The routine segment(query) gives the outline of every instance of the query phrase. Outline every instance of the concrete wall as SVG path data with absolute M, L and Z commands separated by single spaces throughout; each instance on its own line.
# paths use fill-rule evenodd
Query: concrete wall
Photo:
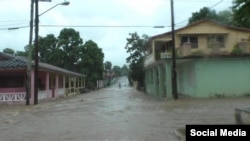
M 198 60 L 196 63 L 196 89 L 197 87 L 196 96 L 199 97 L 223 96 L 238 96 L 246 94 L 250 94 L 250 59 L 243 59 L 230 58 L 232 59 L 226 58 L 228 59 L 218 59 L 202 60 Z
M 167 95 L 167 91 L 166 84 L 167 86 L 166 77 L 166 66 L 165 64 L 161 64 L 161 65 L 154 66 L 153 68 L 149 68 L 147 69 L 145 75 L 146 79 L 146 92 L 147 94 L 156 96 L 161 97 L 166 97 Z
M 215 59 L 210 58 L 208 59 L 197 59 L 192 61 L 179 64 L 177 69 L 178 85 L 178 93 L 184 94 L 193 97 L 209 97 L 240 96 L 250 94 L 250 58 L 219 58 Z
M 188 95 L 192 97 L 196 97 L 196 78 L 195 67 L 195 63 L 193 62 L 185 62 L 187 63 L 183 63 L 177 66 L 177 89 L 179 94 L 183 94 Z
M 212 97 L 237 96 L 250 95 L 250 58 L 207 58 L 203 59 L 177 60 L 177 81 L 178 93 L 187 95 L 191 97 L 196 97 L 201 98 Z M 165 64 L 161 66 L 156 66 L 147 70 L 146 73 L 146 94 L 162 97 L 172 98 L 172 88 L 171 73 L 172 66 L 170 60 L 166 60 Z

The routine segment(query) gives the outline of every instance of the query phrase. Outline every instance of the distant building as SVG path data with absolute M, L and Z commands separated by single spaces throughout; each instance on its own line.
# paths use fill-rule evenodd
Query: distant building
M 114 84 L 113 79 L 115 75 L 115 74 L 112 70 L 106 69 L 108 70 L 104 70 L 103 73 L 104 80 L 103 80 L 104 82 L 104 86 L 108 86 L 112 84 L 113 82 Z
M 205 19 L 176 30 L 175 32 L 175 36 L 177 72 L 177 77 L 178 93 L 188 96 L 195 97 L 233 96 L 246 95 L 250 95 L 250 29 L 228 26 L 206 19 Z M 144 62 L 146 77 L 146 93 L 163 97 L 172 97 L 171 77 L 172 61 L 172 46 L 173 44 L 170 31 L 162 34 L 151 37 L 145 47 L 146 55 Z

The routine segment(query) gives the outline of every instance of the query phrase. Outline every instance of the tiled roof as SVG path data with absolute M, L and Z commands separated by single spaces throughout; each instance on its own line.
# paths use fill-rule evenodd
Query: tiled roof
M 204 19 L 200 20 L 191 24 L 190 24 L 178 29 L 175 29 L 175 32 L 181 31 L 181 30 L 195 26 L 201 23 L 207 22 L 212 23 L 218 26 L 230 29 L 239 31 L 246 32 L 250 33 L 250 29 L 249 28 L 245 28 L 233 26 L 226 25 L 215 21 L 213 20 L 207 19 Z M 173 32 L 171 31 L 170 31 L 160 34 L 150 37 L 149 41 L 150 40 L 152 40 L 157 38 L 167 36 L 165 35 L 169 35 Z
M 9 54 L 3 53 L 0 52 L 0 69 L 5 68 L 26 68 L 27 66 L 27 60 L 22 57 L 14 56 Z
M 15 56 L 13 55 L 0 52 L 0 70 L 7 69 L 20 69 L 18 68 L 26 69 L 27 67 L 27 58 L 19 56 Z M 39 62 L 39 66 L 40 70 L 41 68 L 43 69 L 66 74 L 74 75 L 79 76 L 83 76 L 85 77 L 86 75 L 74 72 L 61 68 L 48 64 Z M 32 66 L 34 66 L 34 61 L 32 61 Z

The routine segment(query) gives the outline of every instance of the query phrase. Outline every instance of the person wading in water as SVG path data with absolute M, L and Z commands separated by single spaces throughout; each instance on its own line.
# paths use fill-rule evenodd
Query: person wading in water
M 119 81 L 119 90 L 121 87 L 121 83 Z

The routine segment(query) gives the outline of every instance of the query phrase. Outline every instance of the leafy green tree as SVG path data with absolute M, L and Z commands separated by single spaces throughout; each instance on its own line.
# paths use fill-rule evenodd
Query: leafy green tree
M 114 65 L 116 66 L 113 66 L 112 70 L 115 74 L 115 76 L 121 76 L 121 70 L 120 66 Z
M 216 21 L 223 24 L 228 25 L 233 25 L 233 14 L 231 10 L 225 10 L 218 12 Z
M 227 25 L 231 25 L 233 24 L 232 20 L 233 14 L 231 10 L 230 9 L 221 11 L 217 13 L 216 12 L 215 10 L 212 10 L 207 7 L 204 7 L 200 9 L 200 11 L 192 13 L 192 15 L 189 19 L 188 25 L 189 24 L 191 24 L 200 20 L 204 19 L 208 19 Z
M 107 86 L 110 86 L 111 84 L 111 80 L 112 80 L 111 76 L 112 70 L 111 71 L 112 67 L 112 63 L 110 61 L 106 61 L 104 64 L 104 74 L 105 72 L 104 78 L 107 82 Z
M 233 3 L 233 21 L 236 26 L 244 27 L 246 28 L 250 28 L 250 1 L 248 0 L 234 0 Z
M 3 48 L 3 53 L 11 54 L 14 55 L 15 53 L 15 51 L 13 49 L 9 48 L 5 48 L 4 50 Z
M 138 81 L 140 86 L 143 86 L 144 78 L 144 73 L 143 66 L 144 66 L 143 62 L 143 58 L 145 55 L 143 49 L 143 48 L 145 44 L 148 39 L 148 37 L 147 35 L 143 35 L 141 38 L 136 32 L 134 33 L 129 33 L 130 38 L 129 36 L 126 40 L 127 40 L 127 44 L 126 44 L 125 48 L 129 54 L 130 56 L 126 58 L 127 63 L 129 63 L 129 70 L 130 68 L 129 75 L 129 80 L 131 85 L 133 79 L 133 81 Z
M 128 75 L 128 70 L 129 70 L 127 65 L 123 65 L 121 69 L 121 75 L 123 76 Z
M 107 70 L 111 70 L 112 68 L 112 63 L 110 61 L 106 61 L 104 64 L 104 69 Z
M 83 45 L 78 48 L 79 58 L 77 62 L 77 71 L 83 73 L 87 75 L 87 79 L 86 77 L 88 87 L 92 89 L 93 88 L 94 88 L 96 84 L 96 80 L 102 79 L 103 77 L 103 72 L 104 68 L 103 67 L 104 53 L 103 53 L 101 48 L 99 48 L 97 44 L 94 41 L 90 40 Z
M 58 41 L 56 37 L 52 34 L 49 34 L 45 37 L 40 37 L 39 40 L 39 49 L 40 61 L 43 62 L 50 63 L 48 64 L 54 65 L 60 67 L 65 67 L 64 64 L 64 51 L 58 47 Z
M 83 45 L 83 41 L 79 33 L 73 29 L 61 29 L 60 35 L 56 38 L 53 34 L 49 34 L 45 37 L 39 37 L 39 49 L 40 61 L 60 67 L 66 69 L 77 72 L 82 73 L 87 75 L 86 81 L 87 83 L 87 87 L 91 89 L 96 86 L 96 80 L 103 79 L 103 70 L 104 66 L 103 63 L 104 55 L 102 51 L 94 41 L 90 40 L 84 43 Z
M 58 37 L 58 46 L 57 50 L 58 55 L 62 56 L 62 62 L 64 66 L 66 69 L 75 71 L 76 69 L 76 64 L 79 58 L 78 53 L 78 47 L 82 45 L 83 43 L 83 41 L 81 37 L 80 38 L 80 33 L 71 28 L 66 28 L 62 30 L 61 30 L 60 34 Z M 62 50 L 62 52 L 59 51 Z
M 28 56 L 28 53 L 24 51 L 16 51 L 15 55 L 17 56 L 21 56 L 26 57 Z
M 207 7 L 203 7 L 199 12 L 195 12 L 191 14 L 193 15 L 189 18 L 189 20 L 188 24 L 191 24 L 195 22 L 203 19 L 207 19 L 216 20 L 217 18 L 216 12 L 215 10 L 211 10 Z
M 14 55 L 19 56 L 27 57 L 28 53 L 27 51 L 16 51 L 10 48 L 5 48 L 4 50 L 3 48 L 3 53 L 6 53 Z

